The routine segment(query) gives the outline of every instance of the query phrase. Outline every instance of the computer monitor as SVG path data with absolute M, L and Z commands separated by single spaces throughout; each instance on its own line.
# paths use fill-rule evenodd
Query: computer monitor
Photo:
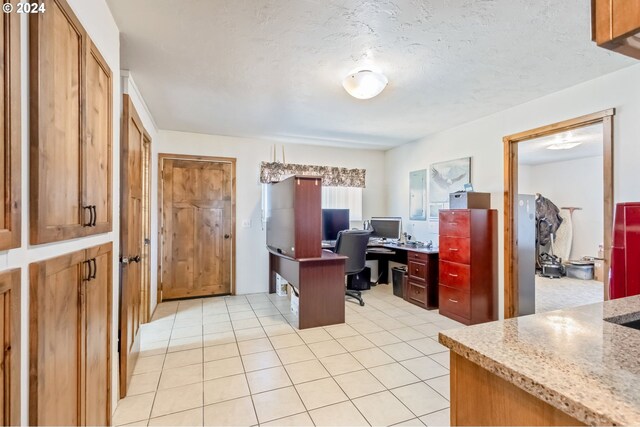
M 401 231 L 401 217 L 378 217 L 376 218 L 372 218 L 370 223 L 373 230 L 371 237 L 377 238 L 388 239 L 399 239 Z
M 347 230 L 350 228 L 349 217 L 349 209 L 322 209 L 322 239 L 326 241 L 332 241 L 337 239 L 338 231 Z

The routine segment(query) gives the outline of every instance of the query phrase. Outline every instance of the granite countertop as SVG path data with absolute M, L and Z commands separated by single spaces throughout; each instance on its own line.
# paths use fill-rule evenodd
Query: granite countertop
M 613 323 L 604 319 L 622 322 L 640 319 L 640 295 L 569 309 L 554 311 L 441 332 L 438 340 L 459 355 L 475 363 L 582 422 L 587 424 L 626 425 L 640 425 L 640 331 Z

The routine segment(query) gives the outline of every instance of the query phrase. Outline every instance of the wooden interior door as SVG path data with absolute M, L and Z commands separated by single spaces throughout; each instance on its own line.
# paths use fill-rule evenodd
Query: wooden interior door
M 30 265 L 30 352 L 29 425 L 79 425 L 81 420 L 81 407 L 83 399 L 80 378 L 81 372 L 82 346 L 84 335 L 81 326 L 81 314 L 82 282 L 87 274 L 85 260 L 85 250 Z
M 121 152 L 121 249 L 120 258 L 121 262 L 120 317 L 120 396 L 125 397 L 139 350 L 139 336 L 142 278 L 140 265 L 143 244 L 142 223 L 143 212 L 142 207 L 142 156 L 144 143 L 145 131 L 141 121 L 128 95 L 124 94 L 123 99 L 123 122 Z
M 161 283 L 163 299 L 230 294 L 232 290 L 232 256 L 234 227 L 235 191 L 235 164 L 233 159 L 208 160 L 203 158 L 197 159 L 163 158 L 161 162 L 162 174 L 162 250 Z
M 86 122 L 85 143 L 83 147 L 83 205 L 88 206 L 91 211 L 89 216 L 93 233 L 101 233 L 110 231 L 112 211 L 111 203 L 112 139 L 112 73 L 105 60 L 92 42 L 87 39 L 86 72 Z
M 88 249 L 86 256 L 87 270 L 89 274 L 88 279 L 83 282 L 83 291 L 84 297 L 83 314 L 85 334 L 85 350 L 83 367 L 84 371 L 84 425 L 91 426 L 109 426 L 111 421 L 111 336 L 112 254 L 112 244 L 108 243 L 100 246 Z
M 82 229 L 89 223 L 90 213 L 82 203 L 82 161 L 83 117 L 82 113 L 86 47 L 86 33 L 65 0 L 47 1 L 47 12 L 30 15 L 30 143 L 31 156 L 30 165 L 30 223 L 31 243 L 37 244 L 79 237 L 87 232 Z
M 0 274 L 0 339 L 2 343 L 3 353 L 0 365 L 0 392 L 2 404 L 0 408 L 0 423 L 5 426 L 10 425 L 20 425 L 20 304 L 20 270 L 12 270 Z
M 1 80 L 0 89 L 0 175 L 4 184 L 0 186 L 0 200 L 4 201 L 4 210 L 0 214 L 0 250 L 19 247 L 21 238 L 20 217 L 21 208 L 20 197 L 21 172 L 20 163 L 20 60 L 20 16 L 15 13 L 5 13 L 0 18 L 0 76 Z

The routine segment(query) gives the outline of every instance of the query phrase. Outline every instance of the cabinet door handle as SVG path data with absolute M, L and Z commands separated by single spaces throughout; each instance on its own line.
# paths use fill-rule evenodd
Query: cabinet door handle
M 93 271 L 90 276 L 91 281 L 92 280 L 96 278 L 97 274 L 97 263 L 95 258 L 94 258 L 90 260 L 90 261 L 93 266 Z
M 449 273 L 449 276 L 454 277 L 458 277 L 458 275 L 457 274 Z
M 82 280 L 86 281 L 90 281 L 91 279 L 91 264 L 90 260 L 83 261 L 83 263 L 85 267 L 85 273 L 86 275 L 84 279 Z
M 92 206 L 90 205 L 86 206 L 83 206 L 83 210 L 88 210 L 90 217 L 88 222 L 83 223 L 83 226 L 88 227 L 92 226 L 93 222 L 93 213 Z
M 95 227 L 96 225 L 97 218 L 96 205 L 92 205 L 91 207 L 92 215 L 92 221 L 91 226 Z
M 449 298 L 449 301 L 454 303 L 458 303 L 458 301 L 456 300 L 452 300 L 454 299 Z

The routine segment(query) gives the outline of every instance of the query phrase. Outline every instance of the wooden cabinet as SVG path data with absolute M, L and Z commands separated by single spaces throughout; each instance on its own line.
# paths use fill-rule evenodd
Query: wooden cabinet
M 468 325 L 497 320 L 498 309 L 497 238 L 497 211 L 484 209 L 456 209 L 440 211 L 439 218 L 440 223 L 439 256 L 439 310 L 441 314 Z
M 112 143 L 112 73 L 65 0 L 51 0 L 46 2 L 47 13 L 30 15 L 30 186 L 30 240 L 32 244 L 52 242 L 111 231 L 111 189 Z
M 110 403 L 110 345 L 112 266 L 112 244 L 108 243 L 99 246 L 65 255 L 30 265 L 30 351 L 29 424 L 34 425 L 109 425 L 111 412 Z
M 267 217 L 266 232 L 267 246 L 277 252 L 296 259 L 311 258 L 319 258 L 323 252 L 321 243 L 322 235 L 321 203 L 322 199 L 322 181 L 320 177 L 308 176 L 293 176 L 279 182 L 270 184 L 268 188 L 269 194 L 268 199 L 270 204 L 267 210 Z
M 406 300 L 424 308 L 438 308 L 438 255 L 434 253 L 430 253 L 415 251 L 407 251 L 407 282 L 404 295 Z
M 0 86 L 0 136 L 0 173 L 3 183 L 0 187 L 0 197 L 4 202 L 4 209 L 0 217 L 0 250 L 19 247 L 21 238 L 21 202 L 20 198 L 21 178 L 21 156 L 20 143 L 21 139 L 20 118 L 20 15 L 13 13 L 5 13 L 0 18 L 0 60 L 2 64 L 0 68 L 0 75 L 2 79 Z
M 0 393 L 2 397 L 2 404 L 0 408 L 0 421 L 4 426 L 11 425 L 20 425 L 20 338 L 20 270 L 13 270 L 0 273 L 0 339 L 2 343 L 3 352 L 0 367 Z
M 625 55 L 640 59 L 640 1 L 636 0 L 592 0 L 592 39 L 600 46 L 618 52 Z

